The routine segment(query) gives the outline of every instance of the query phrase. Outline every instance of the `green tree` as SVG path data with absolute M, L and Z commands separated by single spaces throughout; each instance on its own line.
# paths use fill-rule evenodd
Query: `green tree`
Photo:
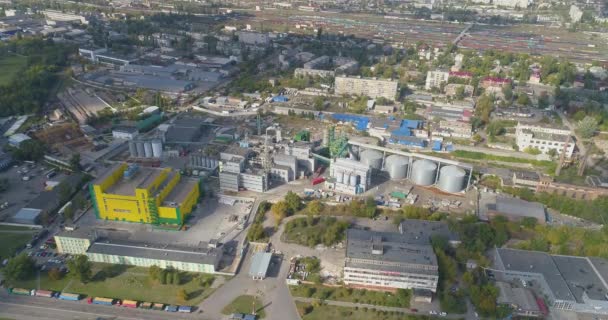
M 86 283 L 91 280 L 92 274 L 92 265 L 89 261 L 87 255 L 76 255 L 73 259 L 68 261 L 67 265 L 69 270 L 69 274 L 82 283 Z
M 175 270 L 172 274 L 172 284 L 175 285 L 180 285 L 181 283 L 181 276 L 179 272 L 180 271 Z
M 56 268 L 51 268 L 48 272 L 48 278 L 54 281 L 60 280 L 63 276 L 63 274 L 59 269 L 55 267 Z
M 34 275 L 36 267 L 35 266 L 35 261 L 24 253 L 23 253 L 11 259 L 10 259 L 6 266 L 2 269 L 2 273 L 4 277 L 4 279 L 10 283 L 14 281 L 26 280 L 30 278 Z
M 295 193 L 289 190 L 285 197 L 285 203 L 286 203 L 290 213 L 292 214 L 296 212 L 301 208 L 302 204 L 301 198 Z
M 502 92 L 504 96 L 507 101 L 511 101 L 512 97 L 513 97 L 513 93 L 511 85 L 504 85 L 502 88 Z
M 177 298 L 180 302 L 184 303 L 185 302 L 189 299 L 189 296 L 185 289 L 180 289 L 177 294 Z
M 37 140 L 31 139 L 25 141 L 20 144 L 18 148 L 12 149 L 12 153 L 14 157 L 18 160 L 22 160 L 35 161 L 41 160 L 44 156 L 45 150 L 46 149 L 43 143 Z
M 159 281 L 163 285 L 168 283 L 168 277 L 170 277 L 170 274 L 168 270 L 162 270 L 160 274 Z
M 462 85 L 461 85 L 456 88 L 454 97 L 456 100 L 460 100 L 464 99 L 465 95 L 465 87 Z
M 81 162 L 80 164 L 81 158 L 79 153 L 74 153 L 71 157 L 69 161 L 72 170 L 76 171 L 80 171 L 81 169 Z
M 325 108 L 325 101 L 324 97 L 320 96 L 316 96 L 314 99 L 313 104 L 315 110 L 320 111 L 324 110 Z
M 282 220 L 288 215 L 289 207 L 285 201 L 280 201 L 272 205 L 271 210 L 272 213 L 275 219 L 277 225 L 279 225 Z
M 598 122 L 594 117 L 588 116 L 584 116 L 586 117 L 582 119 L 584 120 L 579 121 L 577 125 L 577 129 L 579 133 L 582 137 L 586 139 L 590 138 L 595 135 L 596 130 L 597 132 L 598 126 Z
M 148 274 L 150 279 L 154 281 L 156 281 L 160 279 L 162 273 L 162 269 L 159 267 L 155 265 L 152 265 L 148 270 Z
M 253 223 L 249 229 L 247 236 L 247 240 L 249 241 L 253 241 L 253 242 L 262 240 L 267 237 L 266 236 L 263 225 L 260 223 Z
M 308 209 L 309 214 L 314 215 L 318 215 L 322 212 L 323 208 L 323 204 L 321 201 L 317 200 L 312 200 L 314 201 L 309 202 L 307 206 L 307 211 Z
M 528 106 L 530 104 L 530 100 L 527 94 L 523 93 L 520 93 L 517 98 L 517 104 L 524 106 Z
M 65 220 L 73 221 L 74 216 L 75 212 L 74 207 L 73 205 L 69 205 L 64 209 L 63 216 Z
M 477 104 L 475 110 L 475 115 L 481 119 L 484 123 L 488 123 L 490 118 L 491 112 L 493 111 L 494 105 L 493 97 L 489 95 L 485 94 L 478 99 Z

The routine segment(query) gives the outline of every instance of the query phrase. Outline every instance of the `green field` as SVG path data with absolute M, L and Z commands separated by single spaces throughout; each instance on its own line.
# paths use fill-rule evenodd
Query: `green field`
M 18 248 L 23 247 L 32 239 L 32 233 L 16 233 L 4 232 L 0 231 L 0 248 L 0 258 L 4 259 L 9 257 L 13 255 Z
M 426 316 L 408 315 L 398 312 L 387 312 L 364 308 L 353 308 L 325 305 L 327 304 L 316 305 L 300 302 L 296 302 L 297 309 L 303 320 L 314 320 L 337 319 L 360 320 L 367 320 L 371 319 L 378 320 L 416 320 L 431 319 Z
M 9 56 L 0 58 L 0 70 L 3 70 L 0 73 L 0 86 L 2 86 L 11 83 L 15 77 L 19 74 L 22 69 L 26 67 L 27 61 L 27 57 L 15 56 Z
M 207 274 L 190 273 L 182 272 L 182 283 L 178 285 L 163 285 L 149 278 L 147 268 L 122 265 L 101 264 L 95 263 L 93 269 L 93 281 L 84 284 L 67 276 L 60 280 L 54 281 L 48 278 L 47 273 L 42 272 L 40 276 L 40 289 L 78 293 L 88 296 L 113 298 L 181 305 L 197 305 L 214 290 L 209 287 L 212 281 L 207 281 L 207 286 L 201 286 L 201 278 L 207 279 L 215 277 Z M 14 286 L 29 289 L 37 288 L 37 279 L 15 283 Z M 183 288 L 188 294 L 188 301 L 180 301 L 177 294 Z
M 253 306 L 253 302 L 255 301 L 255 305 L 258 318 L 261 319 L 265 317 L 265 313 L 264 311 L 262 302 L 258 299 L 253 296 L 249 295 L 241 295 L 233 300 L 233 301 L 222 309 L 222 314 L 229 315 L 235 313 L 251 314 Z

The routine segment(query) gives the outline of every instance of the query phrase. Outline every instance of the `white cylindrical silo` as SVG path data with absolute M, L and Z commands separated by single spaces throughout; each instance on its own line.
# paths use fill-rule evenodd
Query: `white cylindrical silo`
M 336 183 L 342 184 L 344 180 L 344 172 L 340 171 L 338 173 L 337 171 L 336 178 Z
M 130 157 L 137 157 L 137 151 L 135 142 L 131 140 L 128 144 L 129 149 Z
M 142 141 L 137 141 L 136 143 L 137 157 L 142 158 L 140 157 L 145 157 L 144 142 Z
M 154 158 L 161 158 L 162 154 L 162 144 L 161 140 L 156 139 L 151 142 L 152 146 L 152 153 Z
M 409 163 L 409 158 L 404 156 L 398 155 L 389 155 L 385 160 L 385 169 L 389 174 L 391 180 L 396 180 L 405 179 L 407 176 L 407 171 Z
M 455 193 L 462 191 L 464 188 L 466 173 L 462 168 L 452 165 L 446 166 L 440 169 L 439 179 L 438 184 L 438 188 L 446 192 Z
M 144 144 L 144 157 L 148 158 L 152 158 L 153 156 L 152 147 L 152 143 L 149 141 L 145 141 Z
M 372 149 L 368 149 L 363 151 L 362 151 L 360 155 L 360 162 L 369 166 L 374 169 L 381 169 L 383 157 L 383 153 L 377 150 Z
M 411 179 L 414 184 L 425 186 L 431 185 L 435 183 L 437 167 L 436 163 L 429 160 L 424 159 L 420 159 L 415 161 L 412 166 L 412 170 Z

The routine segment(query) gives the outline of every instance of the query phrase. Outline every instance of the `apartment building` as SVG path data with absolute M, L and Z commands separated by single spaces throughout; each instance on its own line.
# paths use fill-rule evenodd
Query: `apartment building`
M 428 71 L 427 74 L 425 85 L 425 90 L 430 90 L 434 88 L 439 88 L 443 83 L 447 83 L 449 78 L 449 72 L 441 71 Z
M 391 80 L 380 80 L 372 78 L 348 77 L 341 76 L 335 78 L 335 93 L 339 95 L 363 95 L 375 99 L 381 97 L 383 97 L 389 100 L 393 100 L 397 97 L 398 83 L 399 82 Z

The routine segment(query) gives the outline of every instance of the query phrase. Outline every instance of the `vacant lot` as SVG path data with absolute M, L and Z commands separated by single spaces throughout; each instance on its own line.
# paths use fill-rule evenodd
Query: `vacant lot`
M 261 300 L 251 295 L 241 295 L 233 300 L 232 302 L 223 308 L 222 313 L 226 315 L 236 313 L 251 314 L 255 301 L 256 312 L 259 319 L 264 318 L 265 314 Z
M 11 83 L 13 80 L 26 65 L 27 63 L 27 58 L 18 56 L 9 56 L 5 57 L 0 57 L 0 70 L 3 70 L 0 74 L 0 86 L 2 86 Z
M 386 312 L 363 308 L 352 308 L 324 305 L 318 305 L 313 307 L 313 305 L 308 303 L 296 302 L 297 309 L 303 320 L 314 320 L 337 319 L 362 320 L 374 319 L 375 320 L 417 320 L 430 319 L 429 317 L 425 316 L 406 315 L 398 312 Z
M 70 279 L 69 275 L 60 280 L 54 281 L 48 278 L 47 273 L 41 273 L 40 280 L 40 289 L 78 293 L 92 297 L 104 297 L 182 305 L 196 305 L 214 291 L 210 288 L 214 275 L 181 272 L 181 285 L 168 284 L 164 285 L 150 279 L 147 268 L 120 265 L 100 264 L 95 263 L 93 269 L 93 280 L 86 284 Z M 33 279 L 15 284 L 15 286 L 29 289 L 37 287 L 37 280 Z M 188 300 L 182 302 L 178 293 L 181 289 L 185 290 L 188 296 Z
M 326 287 L 319 285 L 306 285 L 302 285 L 289 287 L 292 295 L 298 297 L 316 298 L 323 300 L 329 300 L 369 304 L 382 306 L 408 308 L 410 306 L 411 292 L 408 290 L 399 290 L 395 293 L 357 289 L 342 287 Z

